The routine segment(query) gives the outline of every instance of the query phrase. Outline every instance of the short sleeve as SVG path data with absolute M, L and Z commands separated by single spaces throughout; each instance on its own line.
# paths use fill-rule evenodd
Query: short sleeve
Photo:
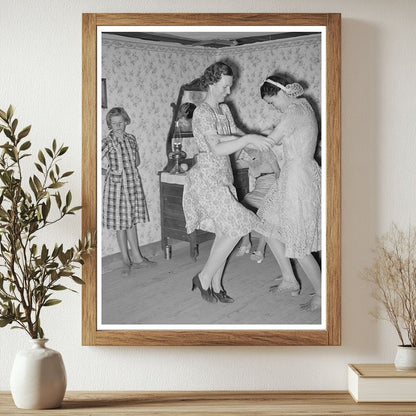
M 194 111 L 192 126 L 193 124 L 193 133 L 195 137 L 202 141 L 202 146 L 204 147 L 208 145 L 209 143 L 216 144 L 219 140 L 217 129 L 217 121 L 214 112 L 206 105 L 202 104 Z M 201 150 L 206 150 L 208 149 L 201 148 Z M 201 145 L 201 142 L 198 143 Z
M 202 105 L 195 110 L 193 117 L 193 130 L 198 132 L 201 135 L 207 136 L 210 135 L 217 135 L 216 124 L 216 120 L 215 115 L 211 109 L 206 106 Z
M 222 110 L 227 119 L 230 126 L 231 135 L 232 134 L 236 134 L 237 130 L 237 128 L 231 112 L 227 104 L 222 104 L 221 107 Z
M 130 146 L 134 155 L 135 161 L 135 166 L 139 166 L 140 162 L 139 150 L 137 140 L 134 135 L 130 134 L 127 135 L 130 145 Z

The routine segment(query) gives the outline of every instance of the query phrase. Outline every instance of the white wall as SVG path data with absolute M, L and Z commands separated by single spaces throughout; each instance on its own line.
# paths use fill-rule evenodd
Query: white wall
M 412 0 L 256 0 L 201 1 L 189 0 L 116 1 L 112 0 L 37 0 L 0 0 L 0 108 L 4 109 L 10 103 L 14 104 L 22 124 L 33 124 L 31 138 L 35 147 L 47 145 L 54 137 L 70 145 L 69 156 L 64 163 L 77 171 L 70 184 L 78 203 L 80 198 L 81 166 L 81 12 L 342 12 L 342 347 L 336 347 L 95 347 L 81 347 L 81 297 L 71 293 L 66 294 L 62 304 L 52 308 L 45 314 L 44 323 L 51 347 L 60 351 L 66 364 L 69 390 L 145 390 L 346 389 L 346 364 L 350 362 L 392 362 L 397 338 L 388 324 L 373 321 L 369 314 L 373 304 L 369 296 L 369 289 L 359 277 L 360 270 L 369 263 L 375 235 L 386 230 L 392 220 L 404 225 L 416 221 L 416 177 L 415 78 L 416 50 L 413 44 L 416 34 L 416 3 Z M 20 332 L 0 329 L 0 390 L 7 390 L 11 365 L 16 351 L 27 346 L 27 336 Z M 80 216 L 67 221 L 60 231 L 47 236 L 54 243 L 56 234 L 67 245 L 77 239 L 80 232 Z

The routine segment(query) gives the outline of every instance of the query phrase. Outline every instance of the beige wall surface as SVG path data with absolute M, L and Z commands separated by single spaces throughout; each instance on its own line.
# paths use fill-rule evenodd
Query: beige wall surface
M 81 14 L 89 12 L 280 12 L 317 13 L 338 12 L 342 14 L 342 347 L 81 347 L 81 296 L 64 292 L 62 304 L 45 311 L 44 325 L 50 346 L 62 353 L 67 369 L 69 390 L 150 390 L 345 389 L 347 384 L 347 363 L 387 363 L 393 361 L 397 339 L 388 323 L 374 321 L 369 314 L 374 306 L 368 286 L 359 277 L 360 271 L 371 262 L 371 251 L 376 235 L 386 231 L 393 220 L 402 226 L 416 222 L 416 177 L 415 78 L 416 51 L 412 43 L 416 36 L 416 2 L 412 0 L 246 0 L 210 1 L 180 0 L 126 0 L 122 2 L 111 0 L 37 0 L 0 0 L 0 109 L 13 104 L 22 125 L 32 124 L 31 139 L 35 148 L 49 145 L 53 138 L 70 145 L 69 155 L 60 166 L 77 172 L 69 180 L 75 202 L 80 200 L 81 188 Z M 0 390 L 9 390 L 8 380 L 15 352 L 26 347 L 27 337 L 23 332 L 0 329 Z M 65 244 L 72 244 L 80 235 L 80 216 L 69 218 L 61 228 L 42 237 L 53 243 L 57 237 Z

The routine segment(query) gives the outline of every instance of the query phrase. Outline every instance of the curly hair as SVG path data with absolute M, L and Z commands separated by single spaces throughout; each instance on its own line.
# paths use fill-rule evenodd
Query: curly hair
M 124 108 L 120 107 L 115 107 L 108 111 L 108 112 L 106 116 L 106 122 L 109 129 L 111 129 L 111 118 L 115 116 L 122 116 L 124 120 L 127 125 L 130 124 L 131 120 Z
M 281 89 L 277 86 L 272 84 L 265 81 L 264 81 L 260 88 L 261 99 L 262 98 L 266 96 L 273 96 L 278 94 L 278 93 Z M 269 76 L 267 79 L 277 82 L 284 86 L 285 86 L 291 83 L 291 81 L 287 76 L 283 75 L 272 75 L 274 76 Z
M 221 79 L 222 75 L 233 76 L 233 72 L 230 66 L 222 62 L 216 62 L 208 67 L 204 72 L 201 78 L 201 86 L 205 89 L 207 89 L 209 85 L 212 85 L 216 83 Z

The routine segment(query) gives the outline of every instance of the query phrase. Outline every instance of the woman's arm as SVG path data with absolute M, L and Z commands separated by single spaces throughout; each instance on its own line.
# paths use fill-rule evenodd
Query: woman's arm
M 218 155 L 229 155 L 238 151 L 242 149 L 247 146 L 253 146 L 259 150 L 266 150 L 270 148 L 273 144 L 273 140 L 269 138 L 260 135 L 254 134 L 248 134 L 241 137 L 235 136 L 226 136 L 216 135 L 216 137 L 210 137 L 210 140 L 208 140 L 209 145 L 212 152 Z
M 106 137 L 102 139 L 101 154 L 101 163 L 102 167 L 101 170 L 101 174 L 105 176 L 107 174 L 108 164 L 108 160 L 107 158 L 109 150 L 109 139 L 110 138 Z
M 272 128 L 265 129 L 260 132 L 262 135 L 266 136 L 270 135 L 273 131 L 273 127 L 270 127 Z
M 280 166 L 278 162 L 276 154 L 272 151 L 270 151 L 270 163 L 277 178 L 278 177 L 280 176 L 280 170 L 281 172 Z

